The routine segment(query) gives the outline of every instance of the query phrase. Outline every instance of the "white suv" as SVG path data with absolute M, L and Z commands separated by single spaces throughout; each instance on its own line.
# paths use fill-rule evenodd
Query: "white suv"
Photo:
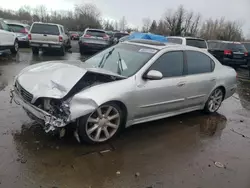
M 16 54 L 17 53 L 19 48 L 18 46 L 18 42 L 17 37 L 15 33 L 11 32 L 11 30 L 5 22 L 1 19 L 0 20 L 0 55 L 4 52 L 9 50 L 14 54 Z
M 53 50 L 57 50 L 63 55 L 65 54 L 65 50 L 70 48 L 71 46 L 70 38 L 69 37 L 66 33 L 63 26 L 62 25 L 50 23 L 34 22 L 32 25 L 28 35 L 30 43 L 30 45 L 32 48 L 33 54 L 37 54 L 39 53 L 39 49 L 42 49 L 48 51 Z
M 191 46 L 196 47 L 202 49 L 204 49 L 206 51 L 208 50 L 208 46 L 206 41 L 204 39 L 192 37 L 183 37 L 173 36 L 169 36 L 171 37 L 166 37 L 168 42 L 179 44 Z

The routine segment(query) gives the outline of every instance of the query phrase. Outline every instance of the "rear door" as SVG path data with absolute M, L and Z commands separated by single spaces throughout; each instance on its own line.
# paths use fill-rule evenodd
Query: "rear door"
M 186 98 L 185 107 L 192 107 L 202 105 L 207 98 L 210 93 L 215 86 L 216 84 L 216 78 L 213 72 L 215 64 L 213 60 L 207 55 L 204 53 L 196 51 L 192 51 L 188 50 L 189 51 L 185 51 L 186 67 L 185 71 L 186 73 L 186 84 L 187 86 L 185 91 L 186 95 Z
M 83 36 L 83 42 L 93 44 L 99 44 L 104 45 L 108 44 L 109 38 L 107 34 L 103 31 L 99 30 L 94 30 L 88 29 Z
M 57 25 L 47 24 L 34 23 L 32 27 L 30 32 L 31 36 L 31 41 L 33 42 L 44 43 L 44 42 L 48 43 L 59 42 L 59 37 L 60 33 L 59 28 Z

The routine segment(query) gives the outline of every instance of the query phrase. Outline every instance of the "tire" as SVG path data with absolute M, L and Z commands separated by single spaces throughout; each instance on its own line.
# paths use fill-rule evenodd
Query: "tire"
M 63 56 L 65 55 L 65 47 L 63 45 L 60 50 L 60 55 Z
M 16 54 L 18 52 L 19 48 L 18 40 L 16 39 L 13 46 L 10 50 L 12 54 Z
M 34 55 L 38 55 L 39 53 L 39 48 L 33 47 L 32 48 L 32 52 Z
M 224 97 L 224 92 L 222 88 L 220 87 L 217 88 L 212 92 L 207 101 L 204 108 L 204 112 L 209 114 L 217 112 L 221 105 L 223 101 Z
M 80 54 L 83 55 L 85 54 L 83 49 L 84 48 L 80 47 Z
M 124 113 L 119 106 L 115 103 L 111 102 L 112 103 L 107 103 L 102 105 L 96 109 L 93 113 L 89 114 L 78 119 L 77 129 L 78 131 L 79 138 L 81 142 L 82 143 L 86 142 L 90 144 L 97 144 L 104 143 L 115 137 L 122 129 L 124 124 Z

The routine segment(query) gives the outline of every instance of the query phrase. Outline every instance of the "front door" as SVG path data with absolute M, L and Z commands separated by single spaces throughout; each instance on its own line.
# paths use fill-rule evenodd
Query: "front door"
M 140 77 L 137 78 L 136 103 L 137 108 L 136 110 L 135 119 L 141 118 L 174 111 L 181 109 L 183 104 L 185 100 L 184 92 L 186 87 L 185 77 L 183 77 L 184 64 L 183 63 L 183 51 L 171 51 L 173 52 L 168 52 L 164 54 L 155 61 L 152 65 L 147 72 L 151 70 L 157 70 L 163 74 L 163 78 L 160 80 L 156 80 L 144 79 Z

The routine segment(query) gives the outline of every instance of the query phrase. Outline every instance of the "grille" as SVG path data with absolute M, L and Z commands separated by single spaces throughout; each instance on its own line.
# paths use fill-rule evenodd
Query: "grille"
M 16 81 L 15 86 L 15 87 L 17 91 L 22 97 L 25 101 L 30 102 L 32 101 L 33 97 L 33 95 L 26 90 L 20 85 L 18 81 Z

